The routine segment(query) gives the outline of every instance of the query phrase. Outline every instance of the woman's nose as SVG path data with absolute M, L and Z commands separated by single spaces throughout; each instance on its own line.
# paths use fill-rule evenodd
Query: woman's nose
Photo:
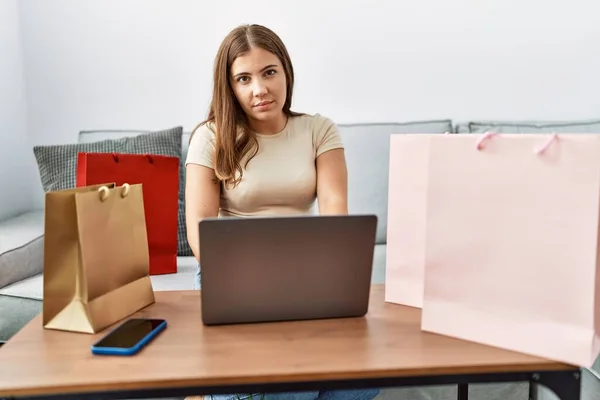
M 253 92 L 254 96 L 258 96 L 263 95 L 267 92 L 266 86 L 262 82 L 258 81 L 255 81 L 254 84 L 253 88 Z

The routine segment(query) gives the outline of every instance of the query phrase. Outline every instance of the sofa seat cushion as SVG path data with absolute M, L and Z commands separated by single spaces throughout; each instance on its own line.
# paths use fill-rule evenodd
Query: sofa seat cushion
M 24 213 L 0 222 L 0 289 L 35 275 L 41 273 L 43 265 L 43 245 L 44 223 L 44 212 L 41 210 Z
M 155 291 L 182 290 L 193 290 L 195 276 L 197 265 L 195 257 L 178 257 L 178 272 L 175 274 L 155 275 L 151 276 L 152 285 Z M 0 296 L 7 296 L 23 298 L 35 300 L 42 300 L 43 296 L 43 274 L 37 274 L 37 275 L 5 287 L 0 290 Z M 374 251 L 372 279 L 372 283 L 383 283 L 385 276 L 385 269 L 386 245 L 376 245 Z
M 386 252 L 387 244 L 376 244 L 374 250 L 373 262 L 372 279 L 372 284 L 381 284 L 385 283 L 386 256 Z
M 7 296 L 0 295 L 0 341 L 7 341 L 17 332 L 28 323 L 37 315 L 42 311 L 42 302 L 38 300 L 19 297 Z
M 155 291 L 180 290 L 192 290 L 194 281 L 197 264 L 194 257 L 178 257 L 178 272 L 175 274 L 155 275 L 151 276 L 152 285 Z M 41 273 L 37 275 L 0 289 L 0 295 L 24 298 L 36 300 L 42 300 L 43 296 L 43 276 Z

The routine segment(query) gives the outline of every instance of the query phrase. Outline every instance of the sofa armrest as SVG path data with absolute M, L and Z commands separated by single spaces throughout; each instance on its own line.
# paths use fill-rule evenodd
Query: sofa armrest
M 10 218 L 0 221 L 0 289 L 9 285 L 42 273 L 43 269 L 43 264 L 44 216 L 44 210 L 33 210 Z

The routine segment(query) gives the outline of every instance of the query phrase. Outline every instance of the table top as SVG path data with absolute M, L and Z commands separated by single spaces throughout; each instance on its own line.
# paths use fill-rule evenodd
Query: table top
M 354 318 L 217 326 L 204 326 L 201 322 L 200 291 L 174 291 L 156 292 L 156 303 L 139 312 L 134 316 L 164 318 L 168 323 L 168 328 L 136 356 L 126 357 L 91 355 L 90 345 L 106 334 L 107 330 L 95 335 L 56 331 L 43 329 L 40 314 L 0 349 L 0 396 L 10 396 L 97 391 L 184 387 L 347 379 L 387 378 L 466 373 L 516 372 L 536 370 L 566 370 L 574 367 L 544 359 L 421 331 L 419 309 L 384 302 L 384 285 L 372 285 L 369 312 L 365 318 Z

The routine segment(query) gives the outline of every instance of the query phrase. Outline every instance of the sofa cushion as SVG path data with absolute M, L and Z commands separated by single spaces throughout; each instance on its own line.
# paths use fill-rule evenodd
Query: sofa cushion
M 43 273 L 39 273 L 31 277 L 24 279 L 0 289 L 0 296 L 16 297 L 41 301 L 43 298 Z
M 470 133 L 469 128 L 469 123 L 467 122 L 458 122 L 460 123 L 456 123 L 454 127 L 454 133 Z
M 30 299 L 25 298 L 0 295 L 0 341 L 7 341 L 42 311 L 42 301 Z
M 348 180 L 349 212 L 353 214 L 376 214 L 378 219 L 377 235 L 376 239 L 377 243 L 386 243 L 387 237 L 387 214 L 390 135 L 404 133 L 438 133 L 453 132 L 452 120 L 434 120 L 400 123 L 339 124 L 339 128 L 345 148 L 346 157 L 348 168 Z
M 42 272 L 43 264 L 43 245 L 44 223 L 44 212 L 40 210 L 28 212 L 0 222 L 0 288 L 2 288 Z
M 483 133 L 488 131 L 498 133 L 600 133 L 600 120 L 580 120 L 578 121 L 471 121 L 467 123 L 458 124 L 459 129 L 464 131 L 464 125 L 467 127 L 466 131 L 470 133 Z
M 371 284 L 381 284 L 385 283 L 386 256 L 386 252 L 387 244 L 376 244 L 374 248 L 373 262 Z
M 194 281 L 197 265 L 195 257 L 177 257 L 178 272 L 174 274 L 154 275 L 150 277 L 154 291 L 179 290 L 193 290 L 194 286 Z M 35 300 L 42 300 L 43 296 L 43 274 L 38 274 L 34 276 L 20 281 L 0 289 L 0 296 L 6 296 L 24 298 Z
M 178 256 L 188 256 L 192 253 L 187 241 L 187 233 L 185 219 L 185 196 L 184 191 L 185 183 L 183 173 L 184 169 L 181 155 L 182 127 L 176 127 L 171 129 L 154 132 L 130 131 L 111 131 L 112 135 L 95 134 L 91 131 L 82 132 L 79 136 L 80 143 L 43 146 L 34 146 L 34 152 L 38 165 L 43 188 L 46 192 L 67 189 L 75 187 L 77 160 L 77 153 L 82 152 L 111 152 L 131 154 L 151 154 L 178 157 L 180 160 L 178 204 Z
M 154 291 L 179 290 L 193 290 L 196 271 L 198 265 L 194 256 L 189 257 L 177 257 L 178 272 L 174 274 L 154 275 L 150 277 Z M 35 300 L 42 300 L 43 296 L 43 274 L 39 274 L 12 284 L 0 289 L 0 296 L 6 296 L 23 298 Z M 386 245 L 381 244 L 375 246 L 374 250 L 372 280 L 372 283 L 384 283 L 385 273 Z

